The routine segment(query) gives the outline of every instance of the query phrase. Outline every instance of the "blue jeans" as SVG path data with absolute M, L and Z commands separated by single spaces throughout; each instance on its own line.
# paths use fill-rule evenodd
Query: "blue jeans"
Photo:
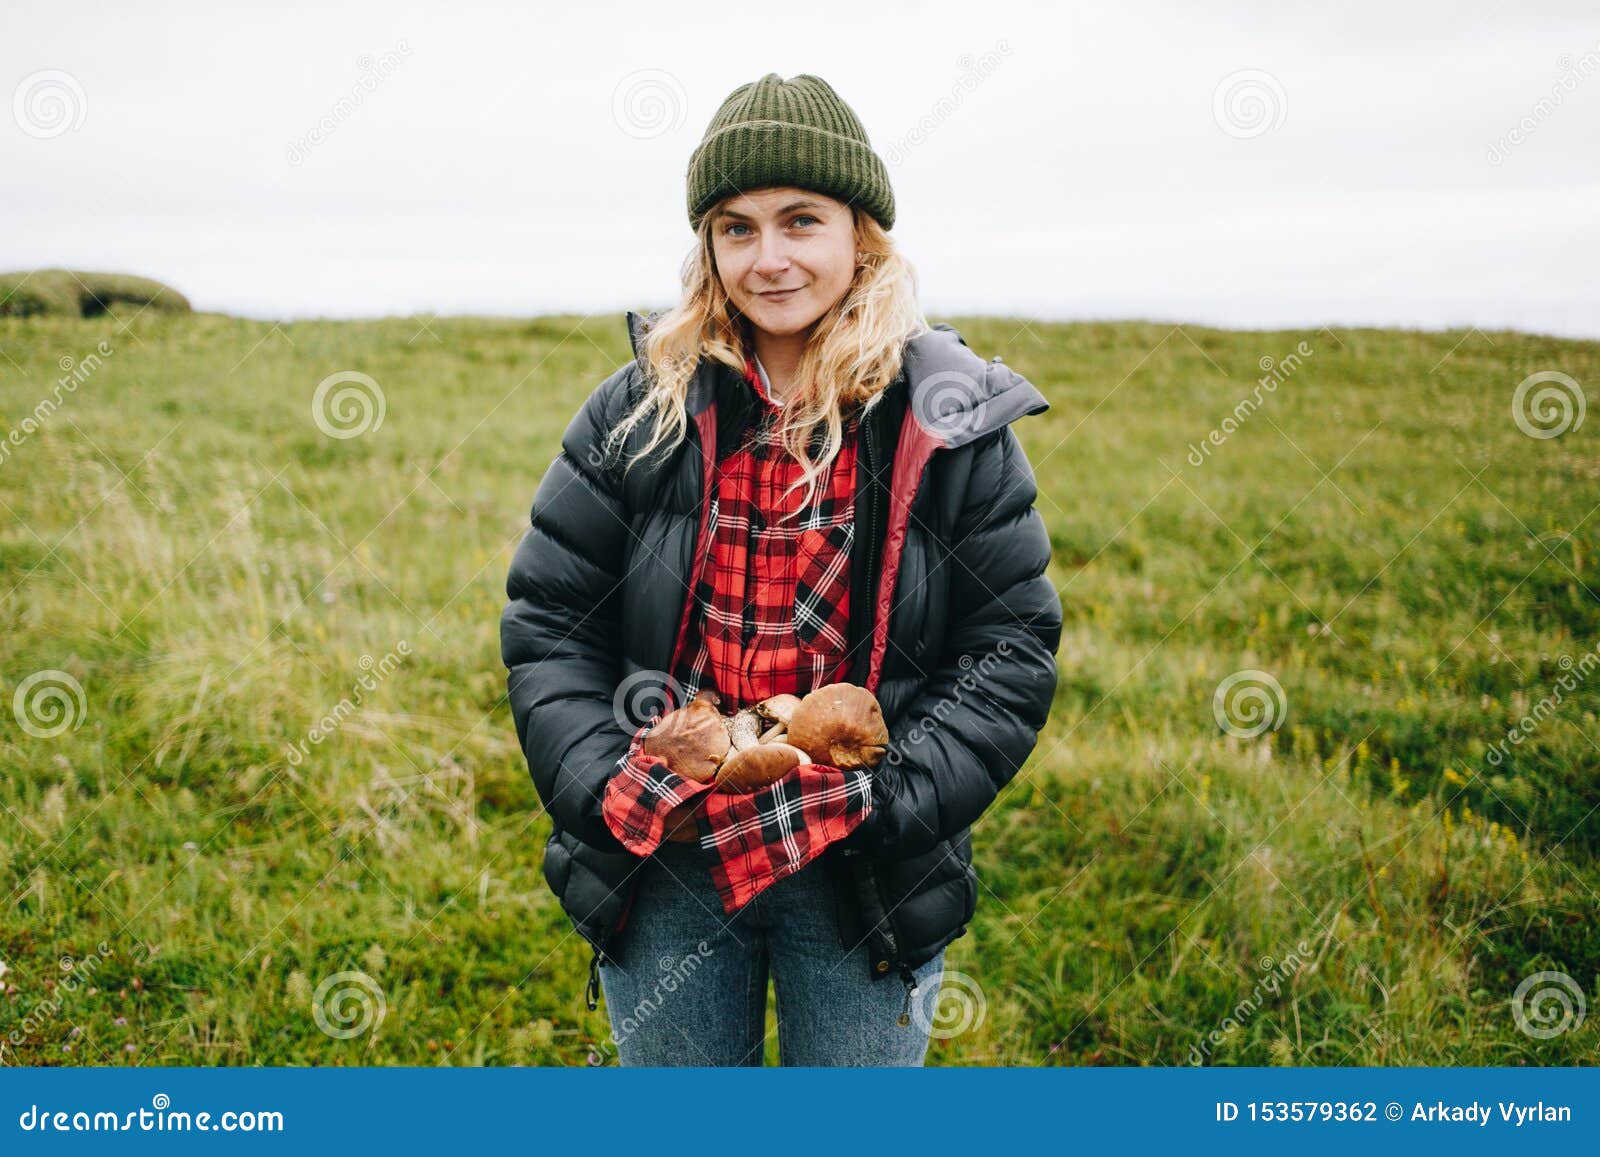
M 726 915 L 711 880 L 706 855 L 696 844 L 667 842 L 640 868 L 639 890 L 617 944 L 599 970 L 613 1042 L 622 1065 L 758 1066 L 763 1065 L 769 969 L 775 986 L 780 1064 L 787 1066 L 855 1065 L 916 1066 L 923 1064 L 943 970 L 944 950 L 912 972 L 915 986 L 908 1003 L 908 989 L 894 971 L 874 980 L 866 944 L 843 945 L 827 866 L 820 859 L 771 886 L 732 916 Z

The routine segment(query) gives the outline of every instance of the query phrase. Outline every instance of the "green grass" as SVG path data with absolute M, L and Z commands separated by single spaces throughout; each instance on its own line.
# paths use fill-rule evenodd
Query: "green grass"
M 1582 682 L 1496 767 L 1486 753 L 1600 637 L 1595 420 L 1552 440 L 1527 437 L 1511 419 L 1512 391 L 1536 370 L 1600 383 L 1600 345 L 1510 333 L 1234 332 L 1146 323 L 1068 325 L 951 319 L 981 355 L 1001 355 L 1052 399 L 1052 411 L 1017 426 L 1036 470 L 1066 617 L 1055 711 L 1030 763 L 975 829 L 980 914 L 946 958 L 952 1013 L 967 993 L 970 1027 L 932 1043 L 929 1064 L 1188 1064 L 1197 1045 L 1212 1064 L 1593 1064 L 1597 1019 L 1546 1040 L 1519 1031 L 1511 1005 L 1519 981 L 1544 969 L 1568 974 L 1595 1004 L 1600 892 L 1600 677 Z M 604 1012 L 582 1007 L 587 955 L 539 875 L 547 827 L 514 737 L 497 645 L 506 568 L 564 424 L 593 386 L 629 355 L 621 317 L 273 323 L 127 309 L 90 320 L 0 319 L 0 838 L 1 1061 L 42 1064 L 583 1064 L 608 1035 Z M 317 383 L 342 370 L 370 374 L 385 397 L 382 425 L 347 440 L 326 435 L 311 416 Z M 1283 687 L 1280 726 L 1252 739 L 1225 734 L 1212 712 L 1219 682 L 1256 668 Z M 366 973 L 385 997 L 378 1030 L 336 1040 L 311 1015 L 318 984 L 342 971 Z M 80 724 L 48 739 L 24 732 L 10 707 L 25 679 L 63 671 L 83 688 Z M 1314 351 L 1199 467 L 1186 456 L 1301 339 Z M 366 676 L 374 687 L 295 763 L 285 755 Z

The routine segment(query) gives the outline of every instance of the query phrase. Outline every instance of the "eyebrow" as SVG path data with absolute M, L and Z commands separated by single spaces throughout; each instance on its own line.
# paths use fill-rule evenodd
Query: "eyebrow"
M 801 208 L 823 209 L 821 203 L 810 200 L 801 200 L 789 204 L 776 211 L 776 216 L 783 216 Z M 719 212 L 718 217 L 730 217 L 745 221 L 752 220 L 748 216 L 729 209 L 724 209 Z

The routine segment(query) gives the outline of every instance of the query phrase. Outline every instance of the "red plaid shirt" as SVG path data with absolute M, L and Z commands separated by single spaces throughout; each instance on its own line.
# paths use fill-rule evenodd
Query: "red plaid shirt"
M 845 677 L 850 561 L 853 531 L 858 415 L 846 416 L 841 448 L 808 505 L 802 487 L 783 493 L 801 477 L 801 465 L 776 441 L 775 426 L 781 407 L 767 393 L 753 355 L 747 354 L 745 376 L 759 404 L 741 443 L 717 465 L 710 502 L 708 567 L 694 594 L 689 629 L 674 672 L 686 702 L 706 686 L 718 690 L 726 713 L 784 692 L 799 695 Z M 663 842 L 667 814 L 689 799 L 704 798 L 695 815 L 700 846 L 711 854 L 711 875 L 729 914 L 854 830 L 871 812 L 870 773 L 805 763 L 766 789 L 748 794 L 721 793 L 670 772 L 662 760 L 641 753 L 649 723 L 640 729 L 607 789 L 602 808 L 609 828 L 634 853 L 648 856 Z
M 747 428 L 745 441 L 719 463 L 710 506 L 711 562 L 695 593 L 696 605 L 682 659 L 674 674 L 685 690 L 685 702 L 706 685 L 720 692 L 724 705 L 754 703 L 779 693 L 805 694 L 810 688 L 841 680 L 846 673 L 850 553 L 854 530 L 857 418 L 845 423 L 841 448 L 810 505 L 802 506 L 804 489 L 783 492 L 801 479 L 801 465 L 776 442 L 774 426 L 780 410 L 765 392 L 753 356 L 746 361 L 746 378 L 759 400 L 757 416 Z

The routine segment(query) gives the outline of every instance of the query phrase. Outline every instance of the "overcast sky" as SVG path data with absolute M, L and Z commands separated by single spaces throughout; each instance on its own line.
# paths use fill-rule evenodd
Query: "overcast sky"
M 927 312 L 1011 314 L 1051 319 L 1136 317 L 1252 328 L 1352 324 L 1503 327 L 1600 338 L 1600 9 L 1594 4 L 1464 0 L 1448 3 L 1026 4 L 1002 3 L 677 6 L 637 2 L 543 5 L 436 4 L 100 5 L 8 0 L 0 11 L 0 201 L 0 270 L 52 265 L 142 273 L 174 284 L 200 308 L 271 318 L 429 313 L 604 313 L 671 302 L 691 239 L 683 202 L 686 160 L 730 90 L 767 72 L 820 74 L 856 109 L 890 172 L 899 211 L 893 234 L 916 267 Z

